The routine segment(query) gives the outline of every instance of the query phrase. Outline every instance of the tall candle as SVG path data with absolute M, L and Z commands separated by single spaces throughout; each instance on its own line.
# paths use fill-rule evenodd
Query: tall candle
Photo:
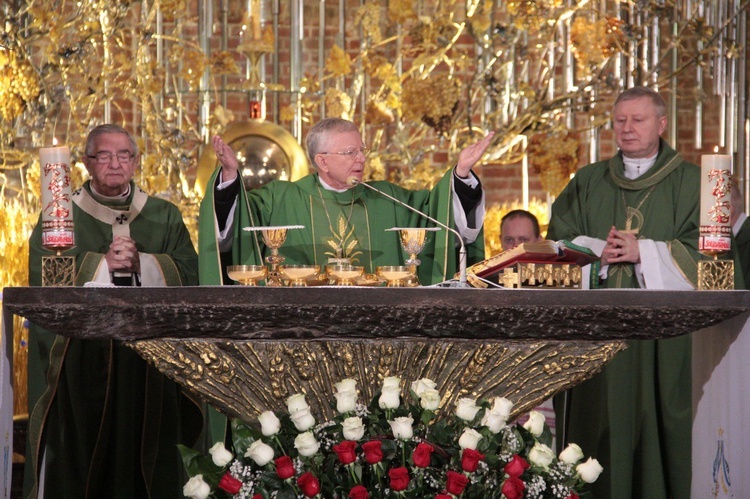
M 65 249 L 75 246 L 72 206 L 71 172 L 70 165 L 70 153 L 68 147 L 40 148 L 42 217 L 42 243 L 45 248 L 58 250 Z
M 727 155 L 712 154 L 702 156 L 701 163 L 701 193 L 699 251 L 712 254 L 724 252 L 730 250 L 731 246 L 730 205 L 731 169 L 731 157 Z

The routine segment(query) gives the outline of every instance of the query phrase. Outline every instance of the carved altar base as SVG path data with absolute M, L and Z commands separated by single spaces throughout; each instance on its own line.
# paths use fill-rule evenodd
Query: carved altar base
M 126 342 L 167 376 L 190 388 L 227 415 L 251 422 L 264 410 L 286 410 L 285 399 L 293 393 L 305 392 L 308 402 L 325 416 L 332 415 L 332 384 L 350 376 L 358 380 L 362 402 L 369 402 L 385 376 L 397 376 L 410 381 L 425 377 L 435 380 L 443 396 L 443 405 L 451 407 L 458 397 L 504 396 L 515 402 L 513 417 L 521 415 L 555 393 L 591 377 L 631 339 L 665 338 L 682 335 L 723 321 L 750 309 L 750 291 L 700 292 L 626 290 L 575 291 L 571 290 L 493 290 L 442 288 L 261 288 L 235 286 L 227 287 L 135 288 L 5 288 L 3 308 L 50 330 L 72 338 L 108 338 Z

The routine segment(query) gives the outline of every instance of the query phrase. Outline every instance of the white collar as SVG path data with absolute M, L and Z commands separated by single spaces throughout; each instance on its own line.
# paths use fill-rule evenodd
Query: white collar
M 644 174 L 655 164 L 658 153 L 649 158 L 629 158 L 623 155 L 624 171 L 624 176 L 627 178 L 632 180 L 637 178 Z
M 90 184 L 91 191 L 95 198 L 101 201 L 108 202 L 118 202 L 126 200 L 130 195 L 131 189 L 130 182 L 128 182 L 126 191 L 124 193 L 114 196 L 106 196 L 101 194 L 97 192 L 92 184 Z
M 329 185 L 318 175 L 319 180 L 322 187 L 326 190 L 330 191 L 334 191 L 340 193 L 346 192 L 349 188 L 341 189 L 336 189 Z

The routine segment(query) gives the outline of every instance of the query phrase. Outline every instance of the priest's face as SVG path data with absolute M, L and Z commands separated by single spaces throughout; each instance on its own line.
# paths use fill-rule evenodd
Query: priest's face
M 335 189 L 346 189 L 351 187 L 347 181 L 351 176 L 361 182 L 368 150 L 364 145 L 359 131 L 349 131 L 345 132 L 330 132 L 325 138 L 321 152 L 316 155 L 315 161 L 318 167 L 318 172 L 322 180 Z
M 511 216 L 502 223 L 501 228 L 501 243 L 503 251 L 512 249 L 521 244 L 529 242 L 537 242 L 541 240 L 541 236 L 535 235 L 535 227 L 531 220 L 525 217 L 517 216 Z
M 615 139 L 618 146 L 622 151 L 624 156 L 630 158 L 649 158 L 655 156 L 659 149 L 659 140 L 667 125 L 667 117 L 658 115 L 657 110 L 650 97 L 639 97 L 622 101 L 615 106 L 613 116 Z
M 92 188 L 98 193 L 107 196 L 116 196 L 126 192 L 129 183 L 134 174 L 139 157 L 135 156 L 128 136 L 121 133 L 104 133 L 94 139 L 92 149 L 85 154 L 84 163 L 91 177 Z

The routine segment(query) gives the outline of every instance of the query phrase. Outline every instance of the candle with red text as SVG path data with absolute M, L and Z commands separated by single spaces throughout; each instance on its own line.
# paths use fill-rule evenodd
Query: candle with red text
M 40 148 L 42 219 L 42 243 L 45 248 L 52 249 L 65 249 L 75 246 L 72 205 L 72 197 L 70 155 L 68 147 L 63 147 Z
M 701 156 L 701 190 L 699 251 L 710 253 L 718 253 L 730 250 L 731 246 L 730 205 L 731 169 L 731 159 L 729 155 L 712 154 Z

